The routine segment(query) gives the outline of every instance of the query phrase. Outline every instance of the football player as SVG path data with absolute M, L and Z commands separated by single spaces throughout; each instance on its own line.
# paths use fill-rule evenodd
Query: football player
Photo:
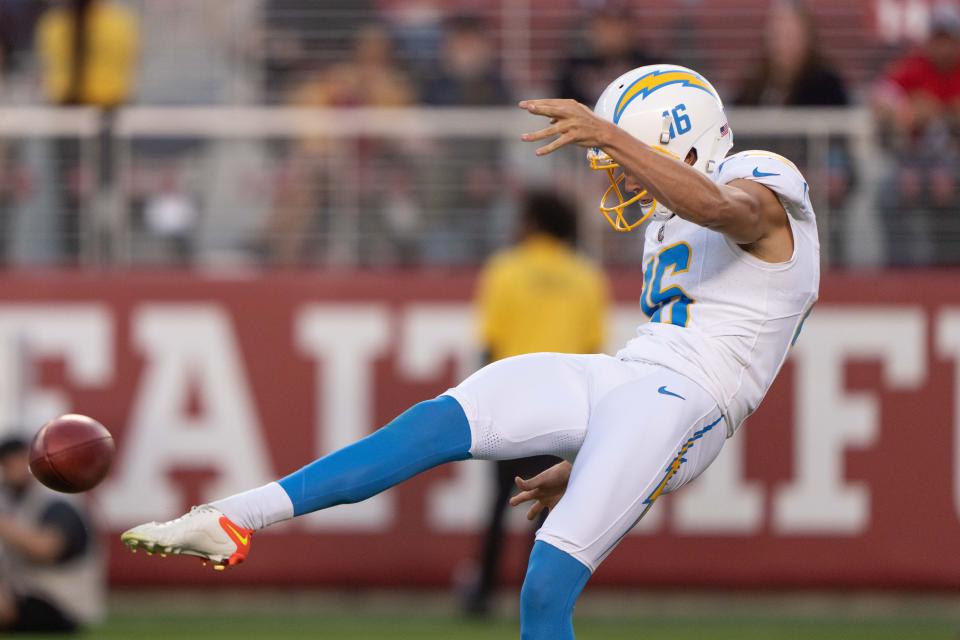
M 173 521 L 140 525 L 121 536 L 128 546 L 197 555 L 220 565 L 233 565 L 246 557 L 253 532 L 276 522 L 339 504 L 361 501 L 437 464 L 470 458 L 496 460 L 550 454 L 566 460 L 530 480 L 517 480 L 521 491 L 513 503 L 534 500 L 532 511 L 550 510 L 531 553 L 521 596 L 521 636 L 525 639 L 572 639 L 572 608 L 589 577 L 660 496 L 691 482 L 716 458 L 724 442 L 759 405 L 786 358 L 819 292 L 819 249 L 816 223 L 805 179 L 791 162 L 770 152 L 746 151 L 727 157 L 734 140 L 719 95 L 702 75 L 674 64 L 637 67 L 610 83 L 593 110 L 570 100 L 530 100 L 519 103 L 528 112 L 550 119 L 547 127 L 522 137 L 527 141 L 547 141 L 536 153 L 543 156 L 570 144 L 585 147 L 591 167 L 610 176 L 599 209 L 617 231 L 630 231 L 646 221 L 641 308 L 649 320 L 616 356 L 539 353 L 504 359 L 485 367 L 439 397 L 415 405 L 380 430 L 271 484 L 200 507 Z

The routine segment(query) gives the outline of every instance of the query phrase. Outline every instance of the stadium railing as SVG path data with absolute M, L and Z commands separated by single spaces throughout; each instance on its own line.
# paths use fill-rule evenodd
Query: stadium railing
M 474 264 L 511 237 L 518 194 L 529 185 L 552 186 L 578 199 L 583 216 L 585 249 L 606 262 L 628 262 L 639 258 L 637 242 L 609 233 L 594 208 L 603 189 L 603 177 L 590 174 L 578 151 L 537 160 L 530 146 L 519 141 L 519 133 L 541 127 L 540 121 L 514 108 L 316 109 L 283 108 L 129 107 L 105 115 L 93 109 L 0 108 L 0 239 L 5 263 L 153 264 L 190 263 L 361 265 L 398 264 Z M 878 186 L 885 167 L 868 109 L 730 109 L 737 149 L 774 148 L 797 160 L 807 176 L 820 221 L 823 259 L 827 265 L 868 266 L 883 264 L 885 255 L 883 224 L 876 207 Z M 838 172 L 853 176 L 841 198 L 827 197 Z

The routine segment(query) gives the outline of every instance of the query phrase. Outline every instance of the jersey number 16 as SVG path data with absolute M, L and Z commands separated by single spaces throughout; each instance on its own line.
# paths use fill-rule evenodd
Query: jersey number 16
M 663 322 L 685 327 L 689 321 L 690 306 L 695 302 L 679 285 L 663 286 L 663 278 L 669 268 L 671 276 L 688 271 L 691 258 L 691 248 L 687 243 L 681 242 L 664 248 L 648 262 L 644 274 L 644 283 L 641 299 L 641 310 L 654 322 Z

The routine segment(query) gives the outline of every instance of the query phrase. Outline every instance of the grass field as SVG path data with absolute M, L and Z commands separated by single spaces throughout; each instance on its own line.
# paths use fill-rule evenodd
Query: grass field
M 110 640 L 168 640 L 172 638 L 294 640 L 496 640 L 518 638 L 516 611 L 484 621 L 466 620 L 453 613 L 453 602 L 441 596 L 401 596 L 396 599 L 359 599 L 301 594 L 290 597 L 273 593 L 260 598 L 244 592 L 233 599 L 230 594 L 197 594 L 192 596 L 142 595 L 116 603 L 106 624 L 85 634 L 84 638 Z M 641 594 L 592 599 L 584 604 L 576 619 L 577 640 L 960 640 L 960 613 L 950 597 L 935 603 L 883 599 L 867 602 L 829 597 L 816 601 L 790 597 L 773 600 L 743 596 L 732 603 L 721 598 L 648 598 Z
M 467 622 L 448 616 L 414 615 L 325 615 L 241 614 L 228 617 L 192 614 L 173 617 L 146 612 L 138 615 L 121 614 L 112 618 L 106 626 L 85 635 L 90 638 L 117 640 L 188 638 L 218 639 L 333 640 L 383 639 L 388 640 L 486 640 L 518 638 L 517 622 L 512 619 L 500 619 L 487 623 Z M 603 618 L 583 617 L 576 625 L 578 639 L 587 640 L 939 640 L 956 638 L 958 626 L 948 621 L 914 620 L 907 619 L 872 621 L 797 619 L 707 619 L 694 617 L 687 620 L 655 618 Z

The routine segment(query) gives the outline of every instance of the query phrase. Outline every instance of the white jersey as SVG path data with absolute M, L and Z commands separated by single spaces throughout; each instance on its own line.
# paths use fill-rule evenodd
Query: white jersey
M 652 221 L 646 231 L 641 306 L 649 321 L 638 328 L 637 335 L 616 356 L 623 360 L 637 360 L 659 364 L 692 379 L 714 398 L 726 419 L 728 437 L 757 408 L 776 376 L 819 294 L 819 245 L 816 222 L 805 179 L 793 163 L 777 154 L 760 151 L 745 151 L 724 159 L 714 177 L 721 185 L 740 178 L 756 181 L 776 192 L 788 215 L 794 242 L 793 256 L 784 263 L 767 263 L 751 255 L 722 234 L 675 216 L 664 222 Z

